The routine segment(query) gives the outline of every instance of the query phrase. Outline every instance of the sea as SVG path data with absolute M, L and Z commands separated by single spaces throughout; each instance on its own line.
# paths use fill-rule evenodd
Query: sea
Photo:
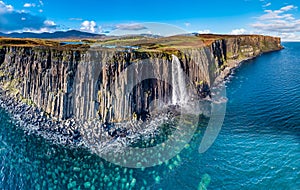
M 148 189 L 192 190 L 217 189 L 252 189 L 295 190 L 300 189 L 300 43 L 292 42 L 283 42 L 284 50 L 264 54 L 254 59 L 245 62 L 233 72 L 226 82 L 227 106 L 224 122 L 220 132 L 212 146 L 205 153 L 199 153 L 198 148 L 205 129 L 205 120 L 198 128 L 192 139 L 182 151 L 171 159 L 156 166 L 145 168 L 128 168 L 116 165 L 107 161 L 83 148 L 71 148 L 56 144 L 35 134 L 29 134 L 20 127 L 16 126 L 10 115 L 0 108 L 0 189 L 9 190 L 22 189 L 26 190 L 39 189 Z

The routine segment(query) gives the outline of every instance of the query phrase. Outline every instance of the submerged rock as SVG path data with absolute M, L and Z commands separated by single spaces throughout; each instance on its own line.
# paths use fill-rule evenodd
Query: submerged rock
M 205 173 L 202 177 L 202 178 L 199 184 L 197 189 L 200 190 L 206 190 L 208 186 L 210 183 L 211 179 L 210 175 L 206 174 Z
M 91 187 L 91 183 L 89 182 L 85 182 L 84 185 L 85 188 L 88 189 Z
M 76 181 L 72 181 L 68 183 L 67 188 L 70 189 L 75 188 L 77 184 Z

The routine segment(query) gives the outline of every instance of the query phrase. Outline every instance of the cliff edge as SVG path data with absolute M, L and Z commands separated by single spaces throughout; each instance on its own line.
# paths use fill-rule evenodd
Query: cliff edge
M 96 119 L 104 123 L 113 123 L 134 120 L 145 119 L 152 114 L 151 106 L 159 106 L 159 100 L 166 103 L 176 104 L 180 99 L 176 100 L 174 87 L 175 83 L 180 84 L 179 78 L 184 75 L 186 81 L 187 92 L 195 94 L 200 98 L 204 98 L 210 95 L 210 90 L 217 78 L 222 79 L 229 74 L 231 69 L 235 67 L 241 62 L 264 53 L 282 49 L 280 38 L 256 35 L 242 35 L 238 36 L 222 35 L 199 35 L 195 36 L 178 36 L 155 39 L 116 39 L 98 42 L 84 43 L 77 45 L 59 42 L 28 39 L 8 39 L 0 38 L 0 76 L 1 88 L 21 101 L 38 108 L 51 118 L 57 120 L 67 120 L 73 118 L 86 121 Z M 145 68 L 146 63 L 151 66 Z M 151 78 L 142 78 L 147 75 Z M 181 89 L 177 89 L 181 93 L 183 93 Z

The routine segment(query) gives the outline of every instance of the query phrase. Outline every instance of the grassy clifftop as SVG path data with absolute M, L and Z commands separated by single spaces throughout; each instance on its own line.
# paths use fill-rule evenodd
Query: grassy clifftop
M 8 38 L 0 37 L 0 46 L 22 46 L 26 47 L 43 46 L 53 47 L 60 48 L 81 48 L 94 47 L 114 49 L 128 49 L 132 48 L 140 52 L 152 52 L 171 51 L 185 49 L 190 49 L 199 48 L 212 45 L 216 40 L 227 40 L 238 39 L 242 45 L 249 45 L 249 43 L 253 44 L 254 41 L 259 41 L 259 43 L 265 43 L 260 38 L 267 38 L 267 40 L 276 41 L 280 46 L 280 38 L 257 35 L 227 35 L 205 34 L 197 35 L 182 35 L 166 37 L 154 37 L 136 36 L 114 37 L 108 37 L 100 39 L 83 39 L 79 40 L 74 39 L 46 40 L 42 39 L 26 38 Z M 267 47 L 269 44 L 263 44 Z M 258 46 L 262 44 L 256 44 Z

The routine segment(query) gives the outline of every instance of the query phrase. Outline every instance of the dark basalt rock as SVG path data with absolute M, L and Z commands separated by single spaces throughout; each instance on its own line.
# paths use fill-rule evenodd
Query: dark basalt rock
M 168 102 L 173 88 L 161 80 L 147 80 L 139 83 L 134 76 L 146 74 L 151 71 L 158 79 L 162 74 L 168 78 L 173 78 L 169 67 L 172 63 L 172 55 L 167 52 L 126 52 L 103 49 L 88 49 L 83 50 L 71 48 L 33 47 L 24 47 L 2 46 L 0 50 L 0 77 L 1 89 L 5 88 L 6 92 L 1 92 L 1 106 L 11 111 L 12 115 L 19 115 L 21 120 L 27 124 L 37 126 L 38 129 L 60 134 L 68 138 L 67 142 L 78 142 L 81 137 L 80 132 L 85 123 L 95 119 L 102 123 L 102 127 L 110 137 L 126 136 L 126 129 L 115 127 L 114 123 L 129 121 L 133 119 L 140 119 L 145 121 L 154 114 L 150 108 L 150 103 L 157 99 Z M 180 61 L 180 66 L 186 75 L 190 85 L 194 85 L 197 92 L 198 98 L 204 98 L 210 95 L 210 90 L 216 78 L 233 68 L 235 63 L 254 57 L 262 53 L 281 49 L 280 39 L 266 36 L 252 35 L 254 36 L 225 36 L 215 40 L 209 45 L 201 48 L 179 49 L 175 51 Z M 152 64 L 151 70 L 142 70 L 135 73 L 125 72 L 131 65 L 143 61 Z M 130 83 L 136 84 L 129 94 L 126 89 Z M 15 100 L 30 100 L 30 106 Z

